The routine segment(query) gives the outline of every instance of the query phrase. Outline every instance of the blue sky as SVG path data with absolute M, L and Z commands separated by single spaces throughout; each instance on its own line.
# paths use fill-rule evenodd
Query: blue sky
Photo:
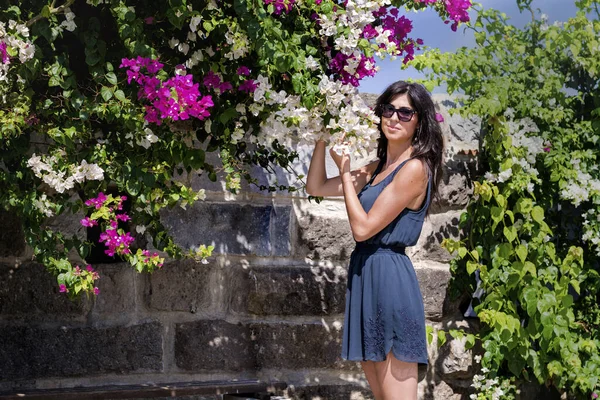
M 460 27 L 456 32 L 451 31 L 450 26 L 443 23 L 442 19 L 432 9 L 420 12 L 406 14 L 413 22 L 413 30 L 410 35 L 413 38 L 422 38 L 427 46 L 439 48 L 442 52 L 451 52 L 463 46 L 471 47 L 475 45 L 475 41 L 471 31 Z M 423 78 L 414 68 L 401 69 L 401 58 L 394 61 L 387 60 L 378 60 L 377 65 L 381 68 L 375 77 L 363 79 L 359 88 L 360 92 L 374 93 L 379 94 L 390 84 L 398 80 L 410 78 Z M 576 14 L 575 0 L 534 0 L 532 6 L 548 16 L 549 23 L 556 21 L 565 21 Z M 514 26 L 523 27 L 531 18 L 531 14 L 527 12 L 520 14 L 515 0 L 479 0 L 483 7 L 497 9 L 507 14 Z

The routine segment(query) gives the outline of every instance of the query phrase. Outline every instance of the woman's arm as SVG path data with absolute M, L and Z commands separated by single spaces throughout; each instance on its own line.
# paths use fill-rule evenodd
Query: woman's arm
M 365 212 L 358 198 L 351 179 L 349 157 L 346 155 L 336 160 L 336 164 L 340 167 L 340 171 L 346 207 L 354 239 L 358 242 L 367 240 L 382 230 L 400 214 L 405 208 L 422 202 L 426 194 L 427 186 L 427 168 L 423 162 L 417 159 L 410 160 L 400 169 L 392 181 L 377 198 L 369 213 Z
M 326 197 L 333 196 L 343 196 L 343 192 L 341 176 L 333 177 L 328 179 L 326 175 L 325 156 L 326 143 L 323 141 L 317 141 L 312 156 L 307 178 L 306 191 L 309 195 Z M 355 193 L 361 190 L 366 184 L 375 170 L 378 162 L 376 161 L 361 168 L 349 172 L 352 184 L 355 189 Z

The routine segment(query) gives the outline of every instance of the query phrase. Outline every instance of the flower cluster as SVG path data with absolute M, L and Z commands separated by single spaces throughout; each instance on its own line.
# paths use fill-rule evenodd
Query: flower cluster
M 486 367 L 482 367 L 481 370 L 482 375 L 477 374 L 473 376 L 473 383 L 470 385 L 478 392 L 469 396 L 470 400 L 514 400 L 517 390 L 512 377 L 512 379 L 492 378 L 486 377 L 490 370 Z M 477 355 L 474 358 L 477 365 L 481 362 L 481 356 Z
M 208 109 L 214 105 L 211 96 L 202 96 L 199 91 L 199 84 L 193 82 L 193 75 L 179 73 L 163 82 L 156 77 L 156 73 L 162 69 L 164 65 L 157 60 L 138 56 L 134 59 L 123 58 L 120 68 L 127 68 L 128 83 L 134 81 L 141 86 L 137 98 L 150 102 L 145 106 L 146 110 L 145 120 L 151 123 L 161 125 L 163 119 L 169 118 L 174 121 L 179 120 L 186 120 L 192 117 L 202 120 L 210 115 Z M 185 71 L 185 66 L 181 65 L 176 68 L 180 71 Z M 149 75 L 145 75 L 143 68 Z
M 133 254 L 130 247 L 135 239 L 129 232 L 125 232 L 117 226 L 119 221 L 128 222 L 131 218 L 123 210 L 123 202 L 128 198 L 125 196 L 119 196 L 115 197 L 99 192 L 97 197 L 86 200 L 84 204 L 93 209 L 92 215 L 80 220 L 81 226 L 88 227 L 99 225 L 99 221 L 103 221 L 104 230 L 100 235 L 99 242 L 105 245 L 105 254 L 112 256 L 118 255 L 122 256 L 126 259 L 140 272 L 145 270 L 150 271 L 163 266 L 164 258 L 160 257 L 156 252 L 151 254 L 149 250 L 138 249 L 135 255 Z
M 74 20 L 75 16 L 75 15 L 67 6 L 64 11 L 65 15 L 65 19 L 66 20 L 61 23 L 60 27 L 64 27 L 67 31 L 73 32 L 76 28 L 77 26 Z
M 269 4 L 273 4 L 274 8 L 273 14 L 278 15 L 279 15 L 283 12 L 287 13 L 286 14 L 290 12 L 295 2 L 295 0 L 264 0 L 264 4 L 269 5 Z
M 451 27 L 452 31 L 456 31 L 458 26 L 459 22 L 465 22 L 469 21 L 468 9 L 472 6 L 471 0 L 415 0 L 421 3 L 424 3 L 428 5 L 432 5 L 439 1 L 442 2 L 451 20 L 454 21 Z M 447 20 L 446 23 L 450 23 Z
M 98 295 L 100 292 L 97 286 L 95 286 L 95 282 L 101 277 L 99 275 L 90 264 L 83 269 L 77 266 L 66 273 L 59 277 L 59 291 L 62 293 L 71 293 L 68 286 L 72 286 L 75 293 L 73 294 L 77 294 L 82 290 L 87 291 L 91 291 L 94 295 Z
M 343 84 L 350 84 L 355 87 L 359 86 L 359 81 L 365 77 L 370 76 L 375 76 L 377 69 L 374 58 L 365 56 L 365 54 L 357 50 L 349 56 L 341 52 L 339 53 L 331 60 L 330 67 L 333 72 L 339 75 L 340 79 Z
M 35 175 L 57 192 L 62 193 L 73 188 L 76 183 L 82 183 L 87 180 L 104 180 L 104 170 L 94 163 L 89 163 L 85 160 L 81 161 L 80 165 L 67 165 L 67 168 L 62 170 L 56 170 L 60 164 L 59 159 L 65 155 L 64 153 L 58 153 L 50 157 L 44 156 L 39 156 L 34 153 L 27 162 L 27 166 L 32 169 Z
M 22 38 L 29 38 L 29 28 L 24 24 L 20 24 L 13 20 L 8 20 L 8 31 L 6 24 L 0 20 L 0 81 L 6 81 L 8 76 L 9 66 L 11 62 L 11 52 L 18 52 L 19 62 L 24 63 L 33 58 L 35 54 L 35 47 L 31 41 Z

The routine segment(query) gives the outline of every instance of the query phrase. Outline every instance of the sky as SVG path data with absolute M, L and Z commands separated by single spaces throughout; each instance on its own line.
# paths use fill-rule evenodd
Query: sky
M 470 47 L 475 46 L 475 40 L 471 30 L 466 30 L 461 26 L 454 33 L 433 10 L 426 10 L 417 13 L 413 12 L 408 13 L 407 17 L 413 21 L 413 29 L 409 37 L 423 39 L 424 43 L 431 48 L 438 48 L 443 52 L 451 52 L 463 46 Z M 410 66 L 406 71 L 401 69 L 402 63 L 400 58 L 394 61 L 387 60 L 376 60 L 380 70 L 375 77 L 364 78 L 359 87 L 360 92 L 380 94 L 390 84 L 396 81 L 409 78 L 414 79 L 425 77 Z M 577 9 L 575 5 L 575 0 L 534 0 L 532 6 L 548 16 L 549 25 L 555 21 L 565 21 L 575 16 Z M 520 15 L 516 0 L 477 0 L 486 8 L 493 8 L 503 12 L 509 17 L 512 24 L 518 27 L 523 27 L 531 18 L 531 14 L 527 11 Z M 433 92 L 443 92 L 443 88 L 436 88 Z M 471 18 L 474 19 L 474 13 L 471 13 Z

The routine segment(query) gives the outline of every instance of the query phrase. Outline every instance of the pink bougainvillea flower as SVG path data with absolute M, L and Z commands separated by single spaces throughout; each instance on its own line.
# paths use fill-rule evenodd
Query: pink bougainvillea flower
M 117 219 L 125 222 L 131 220 L 131 219 L 128 215 L 123 213 L 124 214 L 116 214 L 115 216 Z
M 65 284 L 61 284 L 60 283 L 59 288 L 60 293 L 64 293 L 68 292 L 68 290 Z
M 274 9 L 273 14 L 275 15 L 279 15 L 283 12 L 287 13 L 286 14 L 290 12 L 295 2 L 295 0 L 264 0 L 264 4 L 269 5 L 269 4 L 273 4 L 274 5 Z
M 86 206 L 93 206 L 97 209 L 101 208 L 107 199 L 106 194 L 105 196 L 103 192 L 99 192 L 97 197 L 87 200 L 85 203 Z
M 4 42 L 0 42 L 0 60 L 1 60 L 3 64 L 8 64 L 10 59 L 10 58 L 7 51 L 7 44 Z
M 239 75 L 245 76 L 249 76 L 250 74 L 250 70 L 248 67 L 244 66 L 240 66 L 239 68 L 238 66 L 236 73 Z
M 92 266 L 88 264 L 86 267 L 86 271 L 90 272 L 94 272 L 94 270 Z
M 252 93 L 255 91 L 258 86 L 258 84 L 256 84 L 254 80 L 250 79 L 249 79 L 245 81 L 238 87 L 238 90 L 243 92 Z
M 440 122 L 444 122 L 444 118 L 442 114 L 440 113 L 436 113 L 435 115 L 436 121 L 442 123 Z
M 90 227 L 98 225 L 98 222 L 95 220 L 93 220 L 88 217 L 84 218 L 85 219 L 80 220 L 80 224 L 85 227 Z

